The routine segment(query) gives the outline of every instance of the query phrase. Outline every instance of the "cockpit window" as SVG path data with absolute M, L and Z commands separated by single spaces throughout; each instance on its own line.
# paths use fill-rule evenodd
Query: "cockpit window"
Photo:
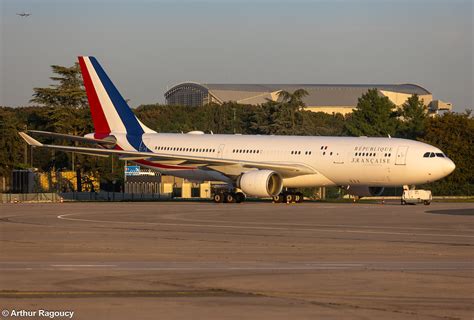
M 443 158 L 448 157 L 443 153 L 437 153 L 431 152 L 427 152 L 425 153 L 424 153 L 423 157 L 426 158 L 431 158 L 438 157 Z

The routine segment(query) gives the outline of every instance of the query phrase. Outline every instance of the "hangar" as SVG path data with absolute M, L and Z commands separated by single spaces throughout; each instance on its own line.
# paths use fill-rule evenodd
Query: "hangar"
M 417 84 L 204 84 L 193 82 L 184 82 L 174 86 L 164 93 L 167 105 L 201 106 L 210 103 L 221 104 L 225 102 L 233 101 L 242 104 L 258 105 L 269 100 L 278 101 L 278 93 L 283 90 L 292 92 L 298 89 L 305 89 L 309 94 L 303 99 L 306 105 L 306 109 L 314 112 L 337 113 L 345 114 L 350 113 L 356 106 L 359 98 L 370 89 L 376 88 L 380 95 L 388 97 L 395 105 L 400 106 L 413 94 L 417 94 L 424 102 L 430 113 L 435 114 L 439 111 L 452 109 L 452 104 L 438 100 L 434 100 L 431 92 Z

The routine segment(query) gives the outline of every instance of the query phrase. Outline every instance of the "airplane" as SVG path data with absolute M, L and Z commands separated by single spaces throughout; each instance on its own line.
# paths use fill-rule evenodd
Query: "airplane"
M 433 182 L 450 174 L 455 168 L 455 164 L 439 148 L 417 141 L 387 137 L 282 136 L 272 135 L 208 134 L 201 131 L 193 131 L 186 133 L 159 133 L 147 127 L 135 115 L 97 60 L 91 56 L 78 57 L 95 131 L 82 137 L 43 131 L 29 131 L 34 134 L 94 144 L 96 147 L 67 146 L 41 143 L 25 132 L 19 132 L 20 136 L 31 146 L 105 157 L 118 154 L 120 160 L 126 160 L 171 176 L 181 177 L 193 181 L 215 181 L 228 187 L 213 194 L 213 201 L 229 203 L 245 201 L 245 197 L 272 198 L 275 203 L 303 202 L 303 195 L 294 188 L 313 187 L 344 186 L 348 193 L 359 197 L 382 194 L 384 187 L 408 186 Z
M 21 17 L 27 17 L 31 15 L 30 13 L 24 12 L 22 13 L 17 13 L 16 15 L 20 16 Z

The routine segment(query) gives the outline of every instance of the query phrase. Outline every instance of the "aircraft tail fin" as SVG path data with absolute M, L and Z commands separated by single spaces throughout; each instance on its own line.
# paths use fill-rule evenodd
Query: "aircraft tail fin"
M 141 137 L 143 133 L 153 133 L 155 132 L 144 125 L 135 115 L 108 76 L 95 57 L 89 56 L 79 56 L 78 58 L 89 103 L 96 135 L 107 135 L 114 132 L 119 133 L 125 133 L 129 136 L 137 137 Z

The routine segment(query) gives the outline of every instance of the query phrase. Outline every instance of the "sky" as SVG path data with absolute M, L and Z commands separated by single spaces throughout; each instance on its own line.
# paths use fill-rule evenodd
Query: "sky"
M 431 91 L 435 99 L 452 102 L 456 112 L 474 108 L 473 95 L 473 0 L 281 0 L 277 1 L 265 0 L 242 1 L 236 0 L 97 0 L 0 0 L 0 106 L 28 106 L 34 87 L 44 87 L 52 85 L 50 64 L 72 66 L 78 55 L 90 55 L 96 57 L 124 97 L 135 107 L 141 104 L 164 103 L 163 93 L 174 84 L 187 81 L 206 83 L 270 83 L 373 84 L 416 83 Z M 21 18 L 15 14 L 26 11 L 33 15 L 27 18 Z

